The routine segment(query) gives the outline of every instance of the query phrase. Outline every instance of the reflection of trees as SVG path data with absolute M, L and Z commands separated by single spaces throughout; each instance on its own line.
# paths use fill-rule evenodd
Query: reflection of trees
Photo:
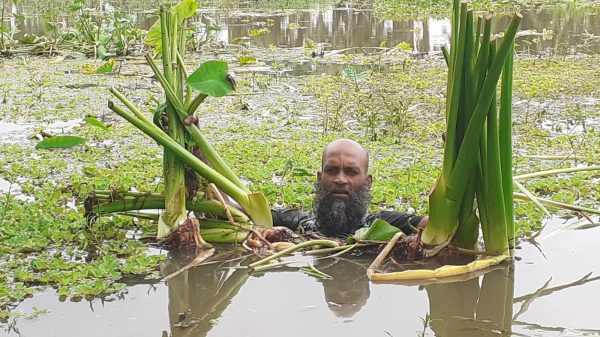
M 429 298 L 431 326 L 437 337 L 454 336 L 496 336 L 498 331 L 510 335 L 512 318 L 512 306 L 514 282 L 514 269 L 512 264 L 489 272 L 483 276 L 480 287 L 479 278 L 475 278 L 461 282 L 433 284 L 425 286 Z
M 522 11 L 523 17 L 520 26 L 520 31 L 531 30 L 541 33 L 544 30 L 553 32 L 551 39 L 545 39 L 541 36 L 538 36 L 539 40 L 537 44 L 530 46 L 525 43 L 518 43 L 525 40 L 532 42 L 533 36 L 528 36 L 517 38 L 517 44 L 521 46 L 521 50 L 531 49 L 540 52 L 544 51 L 549 48 L 553 53 L 557 53 L 562 56 L 568 52 L 568 48 L 585 44 L 584 35 L 587 32 L 594 34 L 600 33 L 600 23 L 599 16 L 571 6 L 561 6 L 550 9 L 535 9 Z M 510 20 L 510 16 L 504 16 L 498 20 L 494 21 L 492 30 L 496 32 L 503 30 L 508 24 Z M 588 52 L 594 50 L 579 50 L 577 51 Z M 596 52 L 598 52 L 597 45 Z

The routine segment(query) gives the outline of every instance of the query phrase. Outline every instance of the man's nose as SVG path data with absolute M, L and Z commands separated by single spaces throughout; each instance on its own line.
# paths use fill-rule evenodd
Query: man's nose
M 348 184 L 348 180 L 346 176 L 342 173 L 340 173 L 336 175 L 334 179 L 334 183 L 338 185 L 346 185 Z

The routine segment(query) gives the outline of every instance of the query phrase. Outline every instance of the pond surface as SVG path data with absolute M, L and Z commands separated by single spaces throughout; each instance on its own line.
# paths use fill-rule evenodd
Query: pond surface
M 301 256 L 293 258 L 301 261 L 292 268 L 251 275 L 243 267 L 249 262 L 239 260 L 197 267 L 164 284 L 132 279 L 125 294 L 104 299 L 61 302 L 55 292 L 50 289 L 20 303 L 14 310 L 34 314 L 38 308 L 49 312 L 12 319 L 0 325 L 0 336 L 235 336 L 338 336 L 483 336 L 511 335 L 520 336 L 600 336 L 596 298 L 600 290 L 600 264 L 597 260 L 600 229 L 567 230 L 557 235 L 548 235 L 562 226 L 561 220 L 551 221 L 539 238 L 540 248 L 527 241 L 522 242 L 514 264 L 503 266 L 481 276 L 459 282 L 418 286 L 372 283 L 367 280 L 365 270 L 372 258 L 344 258 L 316 260 Z M 448 40 L 451 29 L 449 19 L 431 18 L 423 20 L 387 20 L 378 18 L 371 9 L 342 9 L 300 10 L 254 14 L 204 10 L 199 26 L 212 22 L 220 28 L 211 32 L 211 43 L 245 45 L 249 54 L 266 49 L 272 44 L 281 50 L 301 48 L 308 37 L 327 53 L 347 48 L 357 48 L 361 53 L 380 46 L 383 40 L 388 48 L 403 42 L 421 52 L 437 53 Z M 600 54 L 600 16 L 596 13 L 559 9 L 523 10 L 524 18 L 518 43 L 520 52 L 544 55 L 583 53 Z M 19 124 L 12 121 L 0 121 L 0 143 L 21 142 L 37 133 L 34 124 Z M 23 33 L 45 34 L 45 21 L 39 13 L 27 12 L 24 19 L 5 22 Z M 316 64 L 306 57 L 300 62 L 291 62 L 293 75 L 337 72 L 340 66 L 330 63 Z M 298 271 L 298 267 L 312 263 L 320 270 L 332 276 L 333 280 L 319 280 Z M 161 267 L 164 276 L 184 266 L 190 259 L 170 257 Z M 82 122 L 77 120 L 47 124 L 49 131 L 64 133 Z M 19 186 L 0 177 L 0 193 L 19 193 Z M 269 32 L 254 38 L 247 37 L 249 30 L 267 26 Z M 144 12 L 135 16 L 141 26 L 148 28 L 152 21 Z M 237 257 L 236 253 L 222 252 L 222 261 Z M 493 28 L 497 31 L 505 26 L 508 18 L 504 18 Z M 555 123 L 543 126 L 553 130 Z
M 224 45 L 246 43 L 260 47 L 272 45 L 279 47 L 299 47 L 306 46 L 306 38 L 312 40 L 320 49 L 331 50 L 359 47 L 363 48 L 378 47 L 384 42 L 386 47 L 392 47 L 404 42 L 415 50 L 422 52 L 439 52 L 442 46 L 448 43 L 451 30 L 450 18 L 431 17 L 418 19 L 389 20 L 381 17 L 367 5 L 362 8 L 353 8 L 349 5 L 339 8 L 295 10 L 276 10 L 261 12 L 243 12 L 219 10 L 200 10 L 201 14 L 195 23 L 198 27 L 200 40 L 208 37 Z M 546 53 L 563 55 L 577 53 L 595 54 L 600 52 L 600 15 L 597 10 L 572 6 L 558 6 L 522 10 L 523 18 L 517 43 L 517 51 L 536 53 Z M 14 7 L 11 12 L 25 14 L 19 19 L 8 16 L 5 23 L 11 30 L 18 29 L 17 39 L 26 33 L 46 36 L 46 24 L 47 20 L 37 7 L 23 1 L 19 7 Z M 131 19 L 144 29 L 148 29 L 155 20 L 150 11 L 133 12 Z M 492 31 L 497 32 L 503 31 L 511 18 L 505 15 L 498 20 L 494 20 Z M 59 16 L 59 24 L 66 27 L 74 26 L 75 22 L 71 19 Z M 95 6 L 105 9 L 103 13 L 110 14 L 115 9 L 111 6 L 107 8 L 103 1 Z M 263 28 L 267 29 L 253 37 L 249 37 L 251 29 L 257 30 Z M 204 34 L 207 27 L 211 27 L 208 34 Z
M 600 252 L 597 243 L 600 238 L 600 228 L 580 230 L 562 230 L 564 220 L 550 221 L 539 237 L 539 249 L 529 242 L 522 242 L 517 252 L 517 261 L 498 267 L 484 275 L 459 282 L 412 286 L 396 284 L 375 284 L 368 281 L 364 270 L 372 259 L 362 257 L 314 260 L 310 257 L 292 257 L 298 267 L 312 263 L 320 270 L 332 276 L 333 280 L 319 280 L 291 268 L 254 275 L 239 267 L 240 261 L 231 261 L 235 254 L 220 257 L 230 261 L 197 267 L 181 274 L 167 283 L 131 285 L 121 298 L 61 303 L 52 291 L 25 300 L 16 309 L 32 313 L 34 307 L 48 309 L 48 313 L 32 318 L 17 318 L 1 334 L 8 336 L 186 336 L 328 336 L 419 336 L 422 331 L 428 336 L 600 336 L 600 322 L 598 318 L 596 296 L 600 291 L 600 265 L 595 258 Z M 170 258 L 162 266 L 162 274 L 169 274 L 186 264 L 182 259 Z M 428 314 L 430 323 L 424 325 L 423 320 Z

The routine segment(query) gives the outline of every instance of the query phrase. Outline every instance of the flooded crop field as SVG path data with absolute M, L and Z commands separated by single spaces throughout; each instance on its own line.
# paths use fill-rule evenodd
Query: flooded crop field
M 266 257 L 248 241 L 215 244 L 214 254 L 198 263 L 206 249 L 173 249 L 155 239 L 163 224 L 169 191 L 162 167 L 167 165 L 160 137 L 152 139 L 117 114 L 113 106 L 137 105 L 148 124 L 167 135 L 178 110 L 173 98 L 165 97 L 165 81 L 177 81 L 177 75 L 163 80 L 151 67 L 154 44 L 147 37 L 157 21 L 157 3 L 146 1 L 2 1 L 0 63 L 0 336 L 310 336 L 600 336 L 596 298 L 600 290 L 600 228 L 600 6 L 592 1 L 558 3 L 478 2 L 469 3 L 479 16 L 492 8 L 496 14 L 489 33 L 500 41 L 515 10 L 524 16 L 515 37 L 512 94 L 512 165 L 515 247 L 508 261 L 477 271 L 416 281 L 371 281 L 367 271 L 379 251 L 355 246 L 334 255 L 296 253 L 282 258 L 280 266 L 262 270 L 250 265 Z M 365 2 L 261 1 L 249 3 L 222 0 L 191 7 L 186 33 L 171 43 L 173 74 L 186 68 L 190 79 L 195 69 L 214 60 L 226 61 L 227 81 L 209 89 L 225 91 L 184 100 L 181 108 L 198 118 L 180 123 L 185 129 L 196 128 L 250 191 L 263 193 L 266 205 L 311 211 L 318 195 L 323 148 L 338 138 L 353 138 L 369 151 L 372 184 L 368 206 L 371 212 L 383 210 L 422 215 L 431 213 L 429 194 L 444 164 L 448 69 L 442 49 L 452 43 L 452 7 L 449 3 L 378 0 Z M 260 219 L 227 206 L 221 194 L 236 195 L 238 188 L 225 184 L 212 187 L 197 177 L 194 196 L 185 198 L 189 211 L 205 197 L 220 209 L 229 234 L 236 236 L 243 223 Z M 475 249 L 460 249 L 452 243 L 445 250 L 453 259 L 441 257 L 409 263 L 424 268 L 472 260 L 472 254 L 489 255 L 484 228 Z M 90 214 L 90 205 L 124 201 L 111 211 Z M 385 270 L 404 270 L 408 263 L 388 258 Z M 208 241 L 216 228 L 202 228 L 202 218 L 198 227 Z M 219 82 L 215 77 L 199 79 L 202 94 L 207 82 Z M 161 56 L 154 58 L 167 75 Z

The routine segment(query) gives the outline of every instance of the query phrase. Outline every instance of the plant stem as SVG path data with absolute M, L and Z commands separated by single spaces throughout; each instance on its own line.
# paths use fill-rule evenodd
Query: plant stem
M 571 173 L 583 171 L 587 171 L 600 170 L 600 166 L 588 166 L 586 167 L 566 168 L 549 170 L 536 172 L 514 176 L 512 180 L 518 180 L 537 177 L 557 174 L 564 173 Z
M 266 258 L 259 261 L 253 263 L 249 265 L 250 268 L 254 268 L 258 266 L 263 265 L 274 259 L 278 258 L 291 253 L 299 249 L 307 247 L 319 245 L 319 246 L 334 247 L 338 247 L 339 245 L 337 242 L 329 240 L 309 240 L 311 241 L 306 241 L 293 246 L 283 250 Z
M 536 199 L 542 203 L 556 207 L 570 210 L 575 211 L 587 212 L 589 213 L 600 214 L 600 209 L 596 209 L 585 207 L 568 204 L 544 198 L 536 197 Z M 530 200 L 528 196 L 522 193 L 514 192 L 514 198 L 522 200 Z
M 113 102 L 109 102 L 109 108 L 152 138 L 166 148 L 172 151 L 182 160 L 194 170 L 213 183 L 221 190 L 238 202 L 243 207 L 248 205 L 247 197 L 244 191 L 233 184 L 226 178 L 209 166 L 204 163 L 184 148 L 169 137 L 154 124 L 150 125 L 131 116 L 118 107 L 113 104 Z

